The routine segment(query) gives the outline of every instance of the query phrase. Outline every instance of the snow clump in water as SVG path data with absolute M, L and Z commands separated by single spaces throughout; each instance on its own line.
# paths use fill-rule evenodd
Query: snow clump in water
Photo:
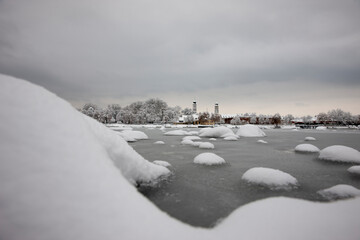
M 320 151 L 319 159 L 333 161 L 343 162 L 356 163 L 360 163 L 360 152 L 355 149 L 346 146 L 338 145 L 334 145 L 326 148 Z
M 311 144 L 300 144 L 296 146 L 295 149 L 296 152 L 301 152 L 316 153 L 320 151 L 320 149 L 315 146 Z
M 235 135 L 232 130 L 224 126 L 219 126 L 221 127 L 209 128 L 205 128 L 201 130 L 200 129 L 199 136 L 201 137 L 205 137 L 214 138 L 219 137 L 223 138 L 231 135 Z
M 360 175 L 360 166 L 353 166 L 351 167 L 347 170 L 347 171 L 353 174 L 355 174 Z
M 169 136 L 179 136 L 190 135 L 192 134 L 188 132 L 183 130 L 173 130 L 171 131 L 165 132 L 164 135 Z
M 228 136 L 224 138 L 224 140 L 229 141 L 237 141 L 238 139 L 238 137 L 234 136 Z
M 316 192 L 319 194 L 323 197 L 328 200 L 334 200 L 348 198 L 356 197 L 360 196 L 360 190 L 350 185 L 342 184 L 341 184 Z
M 192 145 L 195 143 L 191 140 L 187 139 L 180 142 L 182 143 L 180 144 L 185 145 Z
M 198 136 L 185 136 L 185 138 L 184 136 L 182 140 L 200 140 L 202 139 Z
M 153 161 L 154 164 L 165 167 L 171 167 L 171 164 L 166 161 L 158 160 Z
M 194 158 L 194 163 L 198 164 L 209 165 L 218 165 L 226 163 L 224 159 L 217 155 L 213 153 L 202 153 L 200 154 Z
M 214 149 L 214 145 L 212 143 L 208 142 L 202 142 L 199 144 L 199 148 L 204 149 Z
M 255 167 L 248 170 L 243 174 L 242 179 L 250 183 L 255 184 L 256 184 L 268 187 L 273 190 L 281 190 L 279 189 L 289 190 L 298 186 L 298 182 L 296 178 L 295 178 L 289 174 L 279 170 L 268 168 L 259 167 Z
M 320 131 L 326 130 L 328 129 L 324 126 L 318 126 L 317 128 L 316 126 L 316 130 L 322 130 Z
M 256 142 L 261 143 L 267 144 L 268 142 L 263 140 L 259 140 Z
M 161 145 L 166 143 L 163 141 L 158 141 L 154 142 L 154 144 L 158 144 Z
M 245 125 L 240 127 L 236 134 L 237 135 L 241 137 L 265 137 L 266 135 L 259 127 L 251 124 L 247 124 Z
M 317 140 L 313 137 L 307 137 L 306 136 L 305 141 L 315 141 Z

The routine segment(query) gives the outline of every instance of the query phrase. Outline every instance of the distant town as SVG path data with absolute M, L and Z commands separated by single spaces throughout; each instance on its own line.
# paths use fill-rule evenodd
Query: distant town
M 237 125 L 250 124 L 268 124 L 279 125 L 283 124 L 290 125 L 297 125 L 304 127 L 314 125 L 360 125 L 360 115 L 353 115 L 349 112 L 338 109 L 331 110 L 327 112 L 321 112 L 315 116 L 309 116 L 295 117 L 291 114 L 281 115 L 277 113 L 270 115 L 251 113 L 228 114 L 220 112 L 220 107 L 218 103 L 214 103 L 214 112 L 197 112 L 197 102 L 194 101 L 191 108 L 182 108 L 178 106 L 171 107 L 162 99 L 152 98 L 144 102 L 140 101 L 135 102 L 122 108 L 119 104 L 110 104 L 105 108 L 101 108 L 95 104 L 89 103 L 85 104 L 79 111 L 86 115 L 95 119 L 102 123 L 146 124 L 185 124 L 204 125 L 227 124 Z

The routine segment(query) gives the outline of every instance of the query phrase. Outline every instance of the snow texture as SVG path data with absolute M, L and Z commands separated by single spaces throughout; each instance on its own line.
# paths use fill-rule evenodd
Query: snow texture
M 295 188 L 298 186 L 298 182 L 296 178 L 295 178 L 289 174 L 279 170 L 268 168 L 259 167 L 255 167 L 248 170 L 243 174 L 242 179 L 250 183 L 255 184 L 256 184 L 268 187 L 273 190 L 277 190 L 281 189 L 290 190 L 291 188 Z
M 201 137 L 217 138 L 219 137 L 223 138 L 229 136 L 234 135 L 233 131 L 230 129 L 226 127 L 222 126 L 218 127 L 212 128 L 205 128 L 200 130 L 199 135 Z
M 263 140 L 259 140 L 256 142 L 266 144 L 269 142 Z
M 317 140 L 313 137 L 307 137 L 306 136 L 305 141 L 315 141 Z
M 322 190 L 318 191 L 318 195 L 319 194 L 326 199 L 330 200 L 334 200 L 347 198 L 358 197 L 360 196 L 360 190 L 350 185 L 342 184 L 341 184 Z
M 356 163 L 360 163 L 360 152 L 355 149 L 346 146 L 338 145 L 334 145 L 326 148 L 320 151 L 319 159 L 342 162 Z
M 204 149 L 214 149 L 214 145 L 212 143 L 208 142 L 202 142 L 199 144 L 199 148 Z
M 241 137 L 265 137 L 266 135 L 258 126 L 249 124 L 248 124 L 244 125 L 239 127 L 241 128 L 237 131 L 236 135 L 240 136 Z
M 205 229 L 192 227 L 170 217 L 155 206 L 138 192 L 129 182 L 153 180 L 171 171 L 163 167 L 151 163 L 141 157 L 120 137 L 108 128 L 80 113 L 69 104 L 43 88 L 15 78 L 0 75 L 0 150 L 1 154 L 0 169 L 0 239 L 25 239 L 30 240 L 49 239 L 60 240 L 64 239 L 111 240 L 122 239 L 195 240 L 236 239 L 240 237 L 244 239 L 296 239 L 340 239 L 355 240 L 360 239 L 360 219 L 359 198 L 325 204 L 281 197 L 265 199 L 240 207 L 213 229 Z
M 303 152 L 312 153 L 316 153 L 320 151 L 320 149 L 315 146 L 311 144 L 300 144 L 296 146 L 295 149 L 296 152 Z
M 159 165 L 165 167 L 171 167 L 171 164 L 166 161 L 160 160 L 154 160 L 153 163 L 157 165 Z
M 225 162 L 225 160 L 219 156 L 213 153 L 202 153 L 200 154 L 194 158 L 194 163 L 198 164 L 209 165 L 217 165 L 224 164 Z
M 163 141 L 157 141 L 153 143 L 155 144 L 162 145 L 166 143 Z
M 351 167 L 347 170 L 347 171 L 353 174 L 355 174 L 360 175 L 360 166 L 353 166 Z

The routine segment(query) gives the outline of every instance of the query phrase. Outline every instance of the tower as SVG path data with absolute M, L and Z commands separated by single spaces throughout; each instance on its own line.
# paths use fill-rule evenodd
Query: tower
M 197 113 L 197 104 L 195 100 L 193 103 L 193 107 L 192 111 L 193 113 Z
M 215 108 L 214 113 L 215 115 L 219 115 L 219 107 L 218 103 L 215 103 Z

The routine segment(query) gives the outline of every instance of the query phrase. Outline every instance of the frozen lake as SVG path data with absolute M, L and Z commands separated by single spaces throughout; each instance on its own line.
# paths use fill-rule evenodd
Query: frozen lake
M 284 196 L 315 201 L 326 201 L 316 192 L 322 189 L 328 188 L 338 184 L 348 184 L 360 189 L 360 178 L 347 173 L 347 169 L 355 164 L 349 164 L 329 162 L 317 159 L 318 154 L 303 154 L 294 152 L 295 146 L 302 143 L 312 144 L 321 149 L 333 145 L 343 145 L 360 150 L 360 132 L 356 130 L 341 130 L 331 131 L 301 130 L 297 131 L 276 129 L 270 130 L 265 130 L 267 137 L 263 138 L 242 138 L 237 141 L 226 141 L 220 138 L 211 142 L 215 145 L 215 149 L 200 149 L 196 147 L 179 144 L 184 136 L 166 136 L 158 129 L 148 129 L 142 128 L 137 130 L 145 132 L 149 136 L 149 140 L 142 140 L 131 144 L 137 152 L 150 161 L 161 160 L 169 162 L 172 166 L 173 176 L 154 187 L 141 187 L 139 190 L 156 205 L 171 216 L 191 225 L 205 227 L 211 227 L 238 207 L 253 201 L 274 196 Z M 249 184 L 240 179 L 244 172 L 253 167 L 266 167 L 278 169 L 296 177 L 301 187 L 290 191 L 282 190 L 270 190 L 264 187 Z M 212 152 L 225 159 L 227 164 L 219 166 L 206 166 L 193 163 L 194 157 L 203 152 Z M 316 137 L 316 141 L 305 142 L 304 138 L 309 136 Z M 268 144 L 257 143 L 259 139 L 267 140 Z M 152 144 L 156 141 L 165 141 L 164 145 Z M 208 141 L 207 137 L 199 141 Z

